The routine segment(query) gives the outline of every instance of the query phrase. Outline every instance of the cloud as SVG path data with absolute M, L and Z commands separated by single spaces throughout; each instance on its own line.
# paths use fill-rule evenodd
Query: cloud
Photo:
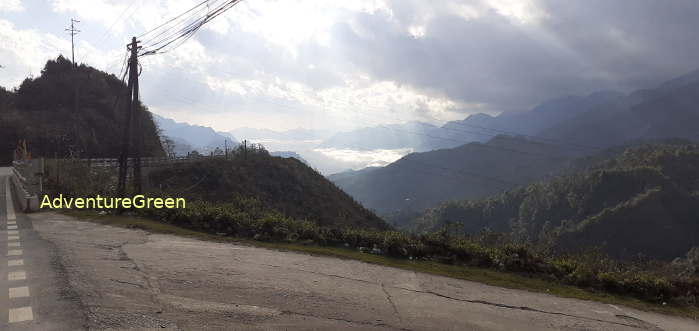
M 391 2 L 392 15 L 373 15 L 359 13 L 350 20 L 334 25 L 336 44 L 357 67 L 364 68 L 374 79 L 395 81 L 437 94 L 442 93 L 453 100 L 482 106 L 494 112 L 525 110 L 547 99 L 569 94 L 585 94 L 600 89 L 619 89 L 625 91 L 647 87 L 664 79 L 690 71 L 696 67 L 699 46 L 693 41 L 695 27 L 694 18 L 699 12 L 699 1 L 678 1 L 671 4 L 651 1 L 513 1 L 460 1 L 430 2 L 405 0 Z
M 258 0 L 244 1 L 206 26 L 183 46 L 168 54 L 142 58 L 143 72 L 141 83 L 143 99 L 153 110 L 223 130 L 243 126 L 283 129 L 312 124 L 344 128 L 420 120 L 438 123 L 478 112 L 492 113 L 522 111 L 548 99 L 570 94 L 585 94 L 601 89 L 618 89 L 624 91 L 647 87 L 698 67 L 699 45 L 695 41 L 695 18 L 699 13 L 699 1 L 679 0 L 670 3 L 647 0 L 586 0 L 574 1 L 534 0 L 455 0 L 433 1 L 416 0 L 298 1 Z M 99 68 L 117 73 L 123 60 L 125 42 L 193 6 L 199 0 L 126 1 L 107 0 L 53 0 L 47 4 L 48 14 L 28 5 L 26 12 L 80 19 L 82 32 L 77 41 L 79 58 Z M 25 28 L 37 18 L 14 13 L 0 25 L 0 37 L 11 42 L 0 45 L 1 58 L 14 69 L 4 69 L 0 84 L 15 85 L 29 72 L 36 73 L 45 60 L 70 50 L 68 43 L 45 30 Z M 4 7 L 23 7 L 19 1 L 2 1 Z
M 0 40 L 4 40 L 0 47 L 0 59 L 2 59 L 2 75 L 0 75 L 0 85 L 10 88 L 18 86 L 21 81 L 29 75 L 37 75 L 47 60 L 52 58 L 56 58 L 58 53 L 67 46 L 65 41 L 49 33 L 43 33 L 32 30 L 25 30 L 17 29 L 15 25 L 8 21 L 0 19 Z
M 24 8 L 21 0 L 3 0 L 0 4 L 0 12 L 19 12 L 24 11 Z
M 344 163 L 350 168 L 356 170 L 367 167 L 382 167 L 394 162 L 406 155 L 413 152 L 411 149 L 382 149 L 362 151 L 347 149 L 317 148 L 312 151 L 321 154 L 331 159 Z

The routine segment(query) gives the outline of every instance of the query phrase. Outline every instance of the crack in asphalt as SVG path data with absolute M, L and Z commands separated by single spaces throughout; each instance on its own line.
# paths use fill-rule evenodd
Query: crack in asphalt
M 126 284 L 136 286 L 140 288 L 146 289 L 145 288 L 143 285 L 129 282 L 128 281 L 124 281 L 116 279 L 110 278 L 110 280 L 119 283 Z
M 431 291 L 417 290 L 402 287 L 392 286 L 388 287 L 398 289 L 419 293 L 429 294 L 448 299 L 462 302 L 495 306 L 501 308 L 526 311 L 546 314 L 563 316 L 592 321 L 640 329 L 654 330 L 658 330 L 657 326 L 636 318 L 629 318 L 642 325 L 625 323 L 606 320 L 558 312 L 538 309 L 525 306 L 516 306 L 482 300 L 466 299 L 458 298 Z M 384 283 L 377 283 L 365 280 L 348 277 L 296 268 L 291 268 L 279 265 L 263 264 L 259 265 L 298 271 L 330 277 L 339 278 L 359 282 L 381 286 L 399 319 L 400 317 L 394 303 L 386 291 Z
M 378 326 L 383 327 L 387 327 L 398 330 L 409 331 L 413 330 L 401 327 L 393 326 L 389 324 L 383 323 L 376 323 L 364 321 L 357 321 L 340 318 L 334 317 L 320 316 L 312 314 L 306 313 L 296 312 L 287 310 L 283 310 L 281 314 L 290 315 L 295 315 L 322 319 L 345 322 L 352 324 L 365 325 Z
M 637 325 L 605 320 L 582 316 L 558 312 L 547 311 L 525 306 L 517 306 L 491 302 L 483 300 L 465 299 L 453 297 L 432 291 L 416 290 L 400 287 L 392 287 L 395 288 L 418 293 L 429 294 L 448 299 L 463 302 L 487 305 L 503 308 L 517 310 L 528 311 L 546 314 L 557 315 L 605 323 L 641 329 L 646 329 L 657 330 L 657 327 L 640 319 L 634 318 L 633 319 L 641 322 L 645 325 Z
M 397 307 L 393 301 L 391 296 L 386 289 L 385 284 L 383 283 L 381 283 L 381 288 L 383 292 L 386 296 L 387 301 L 389 302 L 393 309 L 394 313 L 398 319 L 400 324 L 401 322 L 402 324 L 402 319 Z
M 163 303 L 158 299 L 161 294 L 158 281 L 156 277 L 152 277 L 146 270 L 145 266 L 141 265 L 132 258 L 123 250 L 123 246 L 132 243 L 128 242 L 125 242 L 118 246 L 119 254 L 120 258 L 130 261 L 134 265 L 134 269 L 142 274 L 143 277 L 147 286 L 145 288 L 149 290 L 151 293 L 150 297 L 152 302 L 158 307 L 157 313 L 163 313 Z M 147 243 L 148 239 L 146 239 L 141 243 L 137 243 L 140 245 Z
M 283 266 L 267 264 L 256 264 L 259 265 L 273 267 L 277 268 L 281 268 L 289 270 L 304 272 L 314 274 L 320 275 L 328 277 L 331 277 L 343 279 L 359 282 L 376 285 L 380 285 L 378 283 L 365 280 L 338 275 L 334 274 L 330 274 L 303 269 L 297 268 L 292 268 Z

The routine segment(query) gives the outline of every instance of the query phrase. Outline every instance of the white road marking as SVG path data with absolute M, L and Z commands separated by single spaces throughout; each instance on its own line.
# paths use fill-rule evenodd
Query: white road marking
M 32 307 L 22 307 L 20 308 L 13 308 L 9 310 L 9 322 L 12 323 L 34 320 L 33 319 Z
M 26 286 L 21 286 L 23 287 L 19 287 L 9 288 L 9 297 L 10 299 L 17 298 L 28 297 L 30 296 L 28 287 Z
M 24 264 L 24 263 L 23 259 L 17 259 L 13 260 L 8 260 L 8 267 L 15 266 L 23 266 Z
M 15 272 L 9 272 L 8 275 L 8 281 L 21 280 L 25 280 L 26 278 L 26 273 L 23 271 L 17 271 Z
M 12 199 L 10 182 L 10 178 L 6 176 L 6 203 L 7 227 L 8 241 L 19 240 L 19 234 L 16 223 L 16 216 Z M 8 315 L 8 319 L 9 323 L 14 323 L 33 320 L 33 312 L 31 307 L 9 308 Z M 10 299 L 17 298 L 30 297 L 29 289 L 26 285 L 19 287 L 13 287 L 8 289 L 8 295 Z M 8 281 L 23 280 L 27 279 L 25 271 L 15 271 L 13 272 L 8 272 Z M 24 266 L 23 259 L 8 260 L 8 266 Z M 22 249 L 8 249 L 7 256 L 13 256 L 22 255 Z M 13 247 L 20 247 L 20 242 L 8 242 L 8 248 Z
M 12 201 L 10 185 L 10 177 L 6 177 L 6 206 L 7 220 L 12 220 L 16 219 L 16 216 L 14 210 L 14 206 Z

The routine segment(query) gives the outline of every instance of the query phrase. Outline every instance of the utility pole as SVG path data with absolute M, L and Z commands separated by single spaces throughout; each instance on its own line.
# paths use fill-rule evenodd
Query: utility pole
M 134 76 L 133 91 L 133 97 L 130 108 L 133 114 L 135 134 L 134 159 L 134 186 L 136 194 L 142 194 L 142 186 L 141 157 L 143 145 L 143 136 L 142 123 L 143 115 L 140 110 L 139 94 L 138 49 L 139 49 L 138 42 L 135 37 L 133 37 L 131 46 L 133 60 L 131 64 L 130 69 Z
M 65 28 L 67 29 L 64 30 L 69 32 L 71 36 L 71 42 L 72 58 L 72 62 L 74 67 L 76 66 L 75 62 L 74 51 L 74 36 L 80 32 L 82 31 L 76 29 L 74 25 L 75 23 L 79 23 L 80 21 L 71 18 L 71 24 L 70 29 Z
M 69 32 L 71 36 L 71 42 L 72 64 L 73 77 L 74 97 L 74 113 L 78 114 L 77 113 L 79 108 L 78 104 L 79 102 L 79 97 L 77 75 L 76 70 L 77 66 L 75 62 L 74 43 L 74 36 L 81 31 L 75 28 L 75 23 L 79 23 L 80 21 L 71 18 L 71 22 L 70 29 L 64 29 Z
M 126 116 L 122 146 L 122 150 L 119 160 L 119 168 L 117 192 L 117 196 L 122 197 L 125 195 L 126 183 L 131 145 L 132 133 L 132 127 L 135 117 L 138 122 L 139 116 L 135 116 L 138 110 L 138 100 L 139 96 L 138 79 L 138 50 L 139 48 L 137 38 L 133 36 L 131 44 L 127 45 L 127 49 L 131 51 L 131 55 L 129 59 L 129 64 L 128 93 L 130 101 Z M 140 148 L 136 147 L 136 158 L 134 164 L 134 174 L 137 193 L 141 193 Z M 137 146 L 140 145 L 140 141 L 137 141 Z

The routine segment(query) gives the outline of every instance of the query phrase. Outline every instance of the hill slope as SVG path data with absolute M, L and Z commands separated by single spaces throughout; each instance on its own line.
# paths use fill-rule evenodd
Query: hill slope
M 449 223 L 460 224 L 465 232 L 472 233 L 488 229 L 499 232 L 510 232 L 516 237 L 534 242 L 551 244 L 565 250 L 575 250 L 586 247 L 599 246 L 612 255 L 623 257 L 632 257 L 638 253 L 660 258 L 672 258 L 683 255 L 693 246 L 699 245 L 699 223 L 696 218 L 699 201 L 699 145 L 667 145 L 646 145 L 630 148 L 617 157 L 579 172 L 513 190 L 491 198 L 475 201 L 448 202 L 429 210 L 416 221 L 415 229 L 419 231 L 435 230 Z
M 201 199 L 211 202 L 228 202 L 236 198 L 253 198 L 261 201 L 263 205 L 295 219 L 306 219 L 325 226 L 384 229 L 389 228 L 381 219 L 363 207 L 321 175 L 297 159 L 271 156 L 264 152 L 257 151 L 244 156 L 237 152 L 229 161 L 222 158 L 208 159 L 193 163 L 184 164 L 150 173 L 149 180 L 153 187 L 160 187 L 167 192 L 173 192 L 180 196 L 195 200 Z
M 393 213 L 403 209 L 421 209 L 431 207 L 442 201 L 456 199 L 474 199 L 484 197 L 523 184 L 539 179 L 565 164 L 571 157 L 566 150 L 556 146 L 534 142 L 521 138 L 499 136 L 486 143 L 471 143 L 455 148 L 410 154 L 385 167 L 342 174 L 330 177 L 340 187 L 369 208 L 374 209 L 381 214 Z
M 26 78 L 15 92 L 2 92 L 4 101 L 0 103 L 0 141 L 16 143 L 20 139 L 26 139 L 29 150 L 35 155 L 65 157 L 69 156 L 88 157 L 117 157 L 121 149 L 121 139 L 126 116 L 126 85 L 113 75 L 105 73 L 88 66 L 81 65 L 73 71 L 71 62 L 62 57 L 47 62 L 38 78 Z M 151 116 L 145 106 L 141 106 L 141 136 L 144 143 L 144 156 L 154 156 L 163 154 L 156 128 Z M 75 89 L 77 85 L 79 107 L 75 109 Z M 2 151 L 3 157 L 6 157 L 7 151 Z

